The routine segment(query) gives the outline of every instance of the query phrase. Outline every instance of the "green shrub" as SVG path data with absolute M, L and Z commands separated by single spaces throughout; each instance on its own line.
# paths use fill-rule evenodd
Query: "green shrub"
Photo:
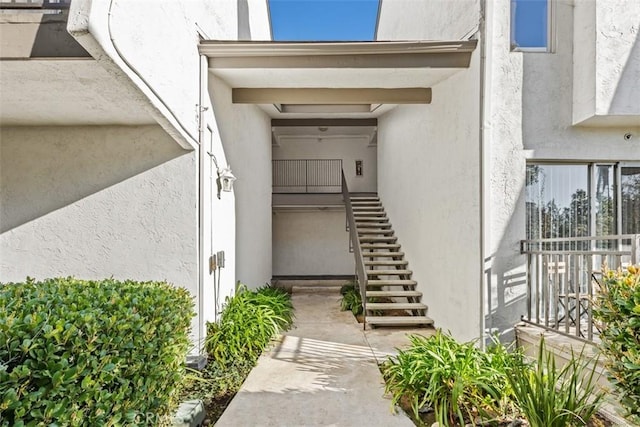
M 492 417 L 500 415 L 507 405 L 503 400 L 504 396 L 509 396 L 510 391 L 505 378 L 508 367 L 525 366 L 519 353 L 510 353 L 500 345 L 488 352 L 483 352 L 472 343 L 459 343 L 451 337 L 439 331 L 434 336 L 426 337 L 415 335 L 410 336 L 411 347 L 406 350 L 400 350 L 397 356 L 389 358 L 381 367 L 386 384 L 386 391 L 391 393 L 393 404 L 397 404 L 405 398 L 410 402 L 415 419 L 419 418 L 419 408 L 428 405 L 434 408 L 436 419 L 441 426 L 455 425 L 456 421 L 463 425 L 468 421 L 473 421 L 477 416 Z
M 355 317 L 355 315 L 359 315 L 363 313 L 362 300 L 359 289 L 357 283 L 351 282 L 343 286 L 342 286 L 340 291 L 342 295 L 341 304 L 341 311 L 351 311 Z
M 626 272 L 620 271 L 606 271 L 603 276 L 603 282 L 601 290 L 595 298 L 594 317 L 597 321 L 601 330 L 600 337 L 602 342 L 601 351 L 605 358 L 609 378 L 621 395 L 621 403 L 627 410 L 630 417 L 640 424 L 640 272 L 637 267 L 630 266 Z
M 544 338 L 540 343 L 536 366 L 523 369 L 513 369 L 507 377 L 514 393 L 515 399 L 520 409 L 526 417 L 531 427 L 550 427 L 583 426 L 595 415 L 605 395 L 601 392 L 596 392 L 595 363 L 593 368 L 588 368 L 589 360 L 583 360 L 582 353 L 577 356 L 573 355 L 569 362 L 560 370 L 556 369 L 555 358 L 552 353 L 545 350 Z
M 244 286 L 240 286 L 235 296 L 227 298 L 219 323 L 208 323 L 205 347 L 210 359 L 215 361 L 224 366 L 241 359 L 256 360 L 266 346 L 275 335 L 289 327 L 293 319 L 293 308 L 288 294 L 284 291 L 266 287 L 253 291 L 247 290 Z
M 12 283 L 0 285 L 0 420 L 1 426 L 38 425 L 118 425 L 133 420 L 137 415 L 153 413 L 161 417 L 173 409 L 176 386 L 181 382 L 185 357 L 190 343 L 188 334 L 193 314 L 193 300 L 186 290 L 163 283 L 107 280 L 101 281 L 85 281 L 72 278 L 59 278 L 36 282 L 29 278 L 26 283 Z

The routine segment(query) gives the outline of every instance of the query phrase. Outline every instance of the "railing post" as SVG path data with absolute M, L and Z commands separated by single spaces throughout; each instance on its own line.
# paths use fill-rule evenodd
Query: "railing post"
M 636 234 L 632 236 L 631 260 L 631 264 L 636 266 L 639 262 L 638 257 L 638 251 L 640 247 L 640 234 Z

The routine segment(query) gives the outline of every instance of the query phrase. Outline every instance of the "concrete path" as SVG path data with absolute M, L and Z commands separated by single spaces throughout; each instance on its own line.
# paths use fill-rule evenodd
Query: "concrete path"
M 295 327 L 286 333 L 281 342 L 270 351 L 262 355 L 240 390 L 215 426 L 221 427 L 258 426 L 378 426 L 382 427 L 413 426 L 412 421 L 402 413 L 393 414 L 390 401 L 383 396 L 384 388 L 376 360 L 407 344 L 406 331 L 373 330 L 365 332 L 350 313 L 339 311 L 340 294 L 321 294 L 306 292 L 293 292 L 293 302 L 296 312 Z M 415 333 L 428 334 L 430 330 L 420 329 Z

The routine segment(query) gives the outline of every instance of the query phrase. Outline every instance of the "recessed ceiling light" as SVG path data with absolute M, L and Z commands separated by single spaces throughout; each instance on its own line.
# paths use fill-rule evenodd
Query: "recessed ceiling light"
M 318 127 L 318 130 L 321 132 L 326 132 L 328 129 L 328 127 Z

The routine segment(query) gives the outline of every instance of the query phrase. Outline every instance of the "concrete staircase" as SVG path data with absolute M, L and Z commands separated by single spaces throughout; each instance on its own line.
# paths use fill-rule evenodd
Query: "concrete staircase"
M 426 316 L 427 306 L 421 302 L 422 293 L 416 290 L 417 281 L 412 280 L 412 271 L 408 269 L 408 264 L 406 260 L 382 205 L 377 196 L 350 196 L 351 203 L 353 208 L 357 233 L 368 278 L 368 283 L 365 296 L 367 309 L 366 322 L 372 326 L 425 326 L 434 324 L 433 320 Z

